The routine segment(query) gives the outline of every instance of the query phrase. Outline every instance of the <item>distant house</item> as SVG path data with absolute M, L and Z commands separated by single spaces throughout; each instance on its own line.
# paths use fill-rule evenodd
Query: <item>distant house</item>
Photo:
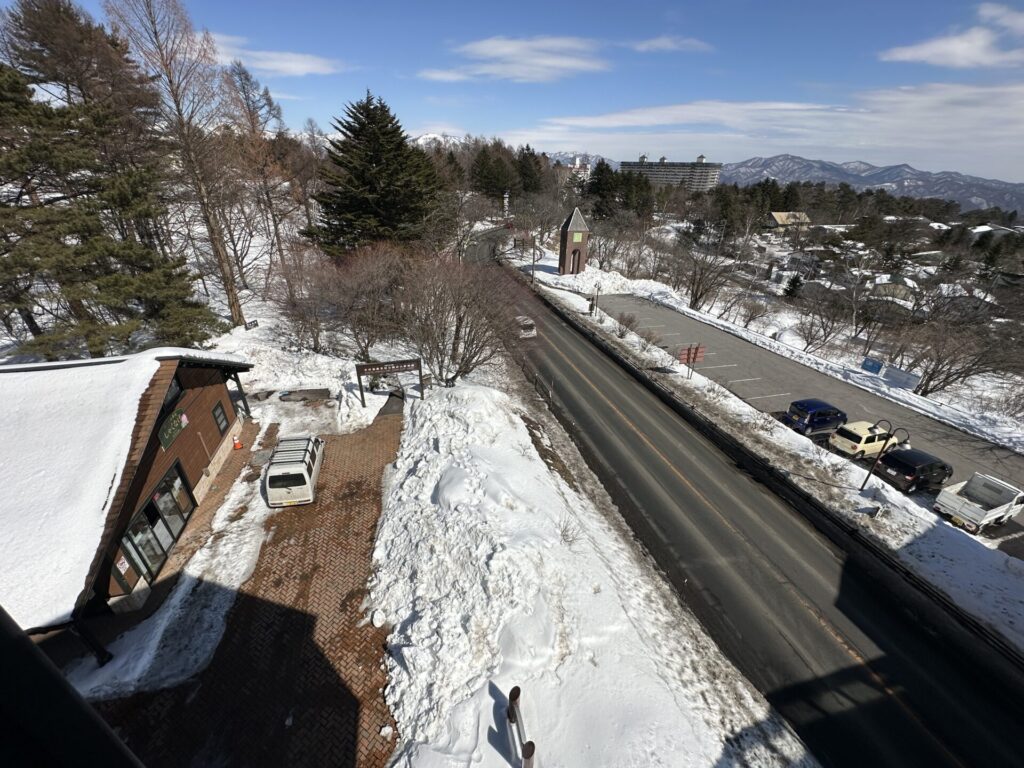
M 975 242 L 983 237 L 988 237 L 994 240 L 998 240 L 1010 234 L 1019 234 L 1012 228 L 990 223 L 970 228 L 971 242 Z
M 918 286 L 916 282 L 909 278 L 899 275 L 881 274 L 868 281 L 867 285 L 870 298 L 887 299 L 902 302 L 913 302 L 918 292 Z
M 770 212 L 768 219 L 766 223 L 769 228 L 793 228 L 804 229 L 810 226 L 811 222 L 809 216 L 804 212 Z
M 169 347 L 116 358 L 0 366 L 0 402 L 5 403 L 4 438 L 0 445 L 4 500 L 0 513 L 0 603 L 23 629 L 47 630 L 65 627 L 87 612 L 109 606 L 117 611 L 138 607 L 210 486 L 213 476 L 231 451 L 238 417 L 227 382 L 235 382 L 238 401 L 249 410 L 237 375 L 253 367 L 239 357 Z

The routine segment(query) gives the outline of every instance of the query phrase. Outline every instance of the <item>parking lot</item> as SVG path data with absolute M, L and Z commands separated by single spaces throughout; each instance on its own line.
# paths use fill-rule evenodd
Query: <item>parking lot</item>
M 683 314 L 630 295 L 602 295 L 600 307 L 613 317 L 625 312 L 638 318 L 638 330 L 650 330 L 660 338 L 659 344 L 674 356 L 691 344 L 706 345 L 705 359 L 694 366 L 696 371 L 720 384 L 757 409 L 767 412 L 785 411 L 791 401 L 812 397 L 824 399 L 845 412 L 851 421 L 887 419 L 896 427 L 902 427 L 910 433 L 912 445 L 935 455 L 953 466 L 954 474 L 949 483 L 965 480 L 975 471 L 994 475 L 1020 487 L 1024 486 L 1024 456 L 995 445 L 848 383 L 832 377 Z M 993 529 L 984 535 L 997 542 L 1000 550 L 1024 558 L 1024 526 L 1019 518 L 1000 528 Z

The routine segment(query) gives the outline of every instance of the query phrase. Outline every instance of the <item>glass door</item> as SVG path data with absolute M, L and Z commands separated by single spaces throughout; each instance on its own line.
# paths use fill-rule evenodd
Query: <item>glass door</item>
M 192 500 L 185 482 L 176 466 L 168 472 L 154 491 L 151 497 L 151 503 L 156 507 L 171 533 L 172 541 L 177 539 L 194 507 Z

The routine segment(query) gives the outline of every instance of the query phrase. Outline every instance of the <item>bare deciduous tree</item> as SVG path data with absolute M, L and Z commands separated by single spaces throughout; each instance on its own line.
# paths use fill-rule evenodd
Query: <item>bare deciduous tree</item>
M 214 43 L 208 32 L 196 32 L 180 0 L 106 0 L 103 6 L 117 33 L 126 39 L 141 63 L 152 75 L 161 95 L 164 124 L 176 143 L 183 174 L 193 193 L 219 272 L 232 322 L 237 326 L 245 322 L 238 295 L 233 265 L 228 253 L 221 224 L 218 218 L 218 177 L 221 169 L 213 136 L 219 122 L 218 68 Z
M 823 292 L 815 292 L 812 297 L 805 298 L 800 303 L 800 315 L 795 327 L 804 342 L 804 350 L 810 352 L 818 351 L 839 335 L 845 327 L 846 312 L 844 307 L 830 295 Z
M 449 385 L 491 361 L 516 339 L 511 302 L 515 292 L 501 280 L 496 280 L 494 269 L 467 263 L 447 263 L 437 259 L 426 259 L 417 263 L 403 275 L 402 308 L 403 332 L 437 380 Z

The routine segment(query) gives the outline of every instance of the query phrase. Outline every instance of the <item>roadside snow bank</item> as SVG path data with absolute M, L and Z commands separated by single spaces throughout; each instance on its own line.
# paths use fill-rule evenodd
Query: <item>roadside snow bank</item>
M 374 623 L 390 625 L 387 699 L 405 740 L 396 757 L 399 765 L 428 766 L 517 764 L 505 714 L 507 692 L 521 685 L 527 735 L 537 743 L 540 764 L 567 766 L 619 765 L 812 764 L 801 743 L 732 667 L 660 580 L 644 568 L 633 548 L 592 505 L 546 465 L 509 398 L 496 390 L 467 384 L 454 389 L 434 390 L 426 401 L 411 401 L 398 459 L 388 475 L 375 553 L 369 605 Z
M 632 331 L 621 341 L 608 331 L 618 324 L 602 311 L 593 319 L 577 295 L 547 288 L 547 294 L 578 314 L 579 321 L 602 330 L 606 341 L 619 346 L 648 366 L 648 374 L 676 392 L 681 400 L 708 417 L 758 455 L 790 475 L 791 479 L 888 549 L 898 561 L 948 597 L 963 610 L 985 623 L 1024 652 L 1024 563 L 986 544 L 932 512 L 927 492 L 906 496 L 876 476 L 870 479 L 864 492 L 859 491 L 868 470 L 811 442 L 695 370 L 688 379 L 686 369 L 661 348 L 647 344 Z M 671 373 L 661 375 L 651 372 L 652 367 Z
M 607 272 L 588 266 L 583 273 L 575 275 L 557 275 L 557 254 L 546 250 L 538 264 L 537 279 L 554 288 L 586 294 L 629 294 L 648 299 L 828 375 L 842 380 L 993 443 L 1024 454 L 1024 430 L 1018 420 L 982 410 L 963 411 L 952 405 L 915 394 L 911 391 L 890 386 L 884 379 L 861 369 L 824 359 L 785 343 L 788 338 L 800 344 L 798 335 L 782 329 L 777 340 L 712 315 L 689 308 L 686 299 L 663 283 L 645 279 L 629 279 L 617 272 Z M 528 273 L 530 268 L 528 264 L 520 267 Z

